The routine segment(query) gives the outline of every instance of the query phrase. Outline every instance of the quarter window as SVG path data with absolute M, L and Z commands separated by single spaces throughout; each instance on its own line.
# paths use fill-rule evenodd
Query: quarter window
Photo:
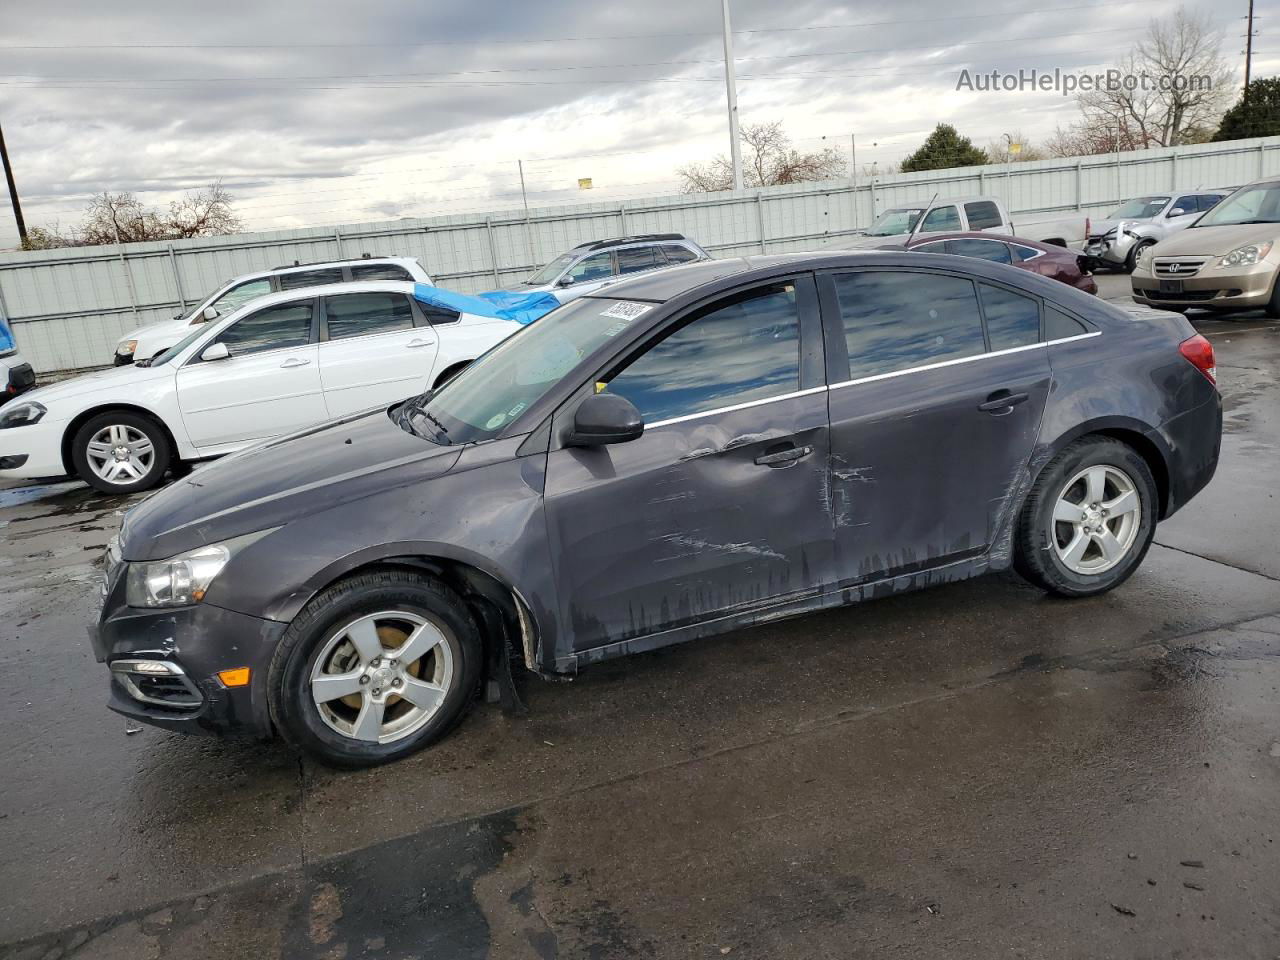
M 405 269 L 397 265 L 384 263 L 382 264 L 368 264 L 354 265 L 350 268 L 352 281 L 388 280 L 401 281 L 411 281 L 414 277 Z
M 1003 220 L 998 207 L 993 201 L 976 201 L 964 204 L 970 230 L 980 230 L 1003 226 Z
M 1032 298 L 984 283 L 979 283 L 980 291 L 991 350 L 1002 350 L 1034 344 L 1040 341 L 1040 312 L 1038 302 Z
M 710 308 L 643 353 L 608 381 L 608 390 L 631 401 L 649 423 L 788 394 L 799 389 L 799 314 L 793 285 L 779 284 L 757 289 Z
M 652 269 L 664 263 L 653 247 L 638 247 L 640 248 L 619 249 L 617 253 L 619 274 L 628 274 Z
M 303 346 L 310 342 L 313 310 L 312 300 L 302 302 L 277 304 L 258 311 L 238 321 L 218 336 L 215 342 L 224 343 L 232 356 L 242 356 L 271 350 Z
M 239 284 L 229 290 L 211 304 L 222 315 L 227 315 L 252 300 L 265 295 L 271 292 L 271 284 L 268 277 Z
M 691 262 L 699 258 L 691 249 L 675 244 L 663 244 L 661 249 L 668 263 L 674 264 Z
M 974 284 L 964 278 L 905 271 L 868 271 L 835 276 L 835 282 L 849 357 L 851 379 L 857 379 L 985 353 L 985 343 Z
M 1007 247 L 1003 242 L 971 238 L 961 238 L 947 241 L 947 252 L 954 254 L 972 258 L 983 259 L 1001 263 L 1010 264 L 1012 259 Z
M 413 312 L 407 297 L 402 294 L 379 292 L 349 294 L 326 298 L 326 323 L 328 340 L 335 340 L 384 333 L 411 328 L 413 324 Z
M 1045 340 L 1050 341 L 1081 335 L 1090 332 L 1084 324 L 1054 307 L 1046 304 L 1045 317 Z
M 280 290 L 287 290 L 332 283 L 338 283 L 343 281 L 341 267 L 315 270 L 297 271 L 289 273 L 279 274 Z
M 1043 251 L 1018 244 L 1008 244 L 1018 262 L 1024 262 L 1032 260 L 1041 255 Z
M 931 210 L 926 217 L 921 230 L 925 232 L 950 232 L 959 231 L 963 229 L 956 206 L 945 206 Z
M 612 255 L 609 251 L 587 257 L 576 264 L 570 269 L 567 275 L 572 283 L 587 282 L 595 280 L 607 279 L 613 275 Z

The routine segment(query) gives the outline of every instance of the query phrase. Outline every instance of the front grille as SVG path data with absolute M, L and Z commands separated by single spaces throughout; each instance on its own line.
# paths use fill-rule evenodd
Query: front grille
M 168 710 L 189 711 L 199 708 L 203 702 L 203 696 L 178 665 L 168 661 L 147 659 L 114 660 L 110 666 L 113 677 L 128 696 L 141 703 Z
M 1154 273 L 1155 277 L 1175 279 L 1194 276 L 1205 264 L 1206 258 L 1157 258 L 1154 262 Z
M 1147 289 L 1142 291 L 1143 295 L 1149 299 L 1185 302 L 1206 301 L 1214 299 L 1221 291 L 1217 290 L 1187 290 L 1180 293 L 1164 293 L 1158 290 Z

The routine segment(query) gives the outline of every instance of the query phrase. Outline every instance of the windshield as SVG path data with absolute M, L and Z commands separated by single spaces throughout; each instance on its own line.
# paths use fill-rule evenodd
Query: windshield
M 886 236 L 909 233 L 914 227 L 923 212 L 923 208 L 895 208 L 884 211 L 867 231 L 868 236 Z
M 1110 214 L 1107 219 L 1149 219 L 1157 216 L 1169 201 L 1169 196 L 1149 196 L 1131 199 Z
M 575 260 L 575 254 L 567 253 L 558 257 L 524 281 L 524 284 L 534 286 L 547 284 L 552 282 Z
M 189 333 L 180 341 L 145 365 L 153 367 L 163 365 L 173 359 L 194 341 L 209 329 L 204 326 L 200 326 Z
M 464 444 L 493 438 L 539 399 L 590 353 L 627 328 L 630 323 L 652 308 L 654 304 L 582 297 L 555 310 L 500 343 L 436 392 L 412 399 L 392 410 L 392 415 L 403 428 L 435 443 Z
M 1269 183 L 1243 188 L 1218 204 L 1192 225 L 1200 227 L 1254 223 L 1280 223 L 1280 183 Z

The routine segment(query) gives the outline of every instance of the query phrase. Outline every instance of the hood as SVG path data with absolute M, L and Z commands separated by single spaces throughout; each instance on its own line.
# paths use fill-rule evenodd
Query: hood
M 184 315 L 134 329 L 120 336 L 118 342 L 134 339 L 138 339 L 144 336 L 163 332 L 166 333 L 179 330 L 185 330 L 189 325 L 189 313 Z
M 131 365 L 107 369 L 78 376 L 34 389 L 21 395 L 24 400 L 37 400 L 50 409 L 52 418 L 57 415 L 51 404 L 89 393 L 105 393 L 119 389 L 127 390 L 145 382 L 173 377 L 173 368 L 167 365 L 159 367 L 144 367 Z
M 1269 241 L 1280 242 L 1280 223 L 1264 223 L 1215 226 L 1191 226 L 1160 242 L 1154 251 L 1157 256 L 1222 256 L 1244 245 Z
M 402 430 L 381 407 L 250 448 L 200 469 L 149 498 L 128 512 L 121 529 L 121 549 L 126 560 L 162 559 L 207 544 L 282 525 L 302 515 L 312 515 L 405 483 L 417 483 L 449 471 L 464 447 L 438 445 Z
M 1147 217 L 1127 217 L 1116 219 L 1104 219 L 1090 220 L 1090 235 L 1100 236 L 1118 227 L 1121 222 L 1145 225 L 1153 222 L 1155 218 Z

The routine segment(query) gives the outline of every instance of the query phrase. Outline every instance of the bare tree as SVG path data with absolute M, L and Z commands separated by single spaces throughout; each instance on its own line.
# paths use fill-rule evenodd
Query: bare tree
M 829 147 L 817 152 L 801 153 L 793 148 L 779 121 L 770 123 L 748 124 L 741 127 L 740 138 L 743 148 L 744 186 L 755 187 L 834 179 L 845 176 L 847 161 L 836 149 Z M 733 188 L 733 174 L 731 160 L 718 154 L 709 164 L 690 164 L 676 171 L 683 181 L 683 191 L 687 193 L 723 191 Z
M 1021 162 L 1045 159 L 1047 155 L 1044 150 L 1031 143 L 1021 130 L 1017 130 L 1007 136 L 997 140 L 990 140 L 985 150 L 990 164 L 1001 164 L 1011 162 Z M 1018 144 L 1020 149 L 1014 153 L 1012 149 L 1012 144 Z
M 83 222 L 65 235 L 57 225 L 30 230 L 27 249 L 32 249 L 178 239 L 233 234 L 244 228 L 233 212 L 231 197 L 218 181 L 204 189 L 186 194 L 182 199 L 171 202 L 167 211 L 147 207 L 131 192 L 113 193 L 106 191 L 93 197 L 87 206 Z
M 1208 17 L 1193 14 L 1180 7 L 1169 19 L 1151 21 L 1146 35 L 1128 56 L 1114 67 L 1121 81 L 1077 96 L 1082 120 L 1064 129 L 1060 127 L 1047 144 L 1051 154 L 1065 156 L 1201 142 L 1211 136 L 1232 92 L 1233 71 L 1221 57 L 1221 36 L 1211 29 Z

